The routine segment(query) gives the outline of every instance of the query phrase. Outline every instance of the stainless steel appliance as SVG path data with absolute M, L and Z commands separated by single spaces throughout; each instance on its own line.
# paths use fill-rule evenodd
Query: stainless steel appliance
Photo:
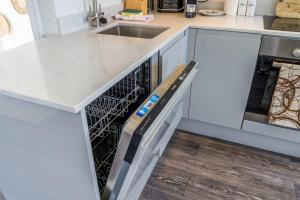
M 169 141 L 181 118 L 184 95 L 187 91 L 198 70 L 195 62 L 191 62 L 186 68 L 184 65 L 179 65 L 170 76 L 165 79 L 157 88 L 156 85 L 158 74 L 157 67 L 150 65 L 153 59 L 146 62 L 89 105 L 86 109 L 90 135 L 99 190 L 102 195 L 101 199 L 120 200 L 128 199 L 133 200 L 138 198 L 154 167 Z
M 157 0 L 157 11 L 160 12 L 183 12 L 185 8 L 184 4 L 184 0 Z
M 168 29 L 169 28 L 161 27 L 141 26 L 136 26 L 120 24 L 104 30 L 103 30 L 97 33 L 99 34 L 114 35 L 120 36 L 131 37 L 139 38 L 152 39 L 159 35 Z
M 243 127 L 248 131 L 256 132 L 257 130 L 254 129 L 255 124 L 252 122 L 269 125 L 269 113 L 275 87 L 278 80 L 279 75 L 280 71 L 280 65 L 274 63 L 283 63 L 300 64 L 300 40 L 298 39 L 280 37 L 272 36 L 264 36 L 262 40 L 261 48 L 259 54 L 257 65 L 252 83 L 251 89 L 249 97 L 245 115 L 245 119 Z M 263 131 L 268 132 L 274 132 L 270 134 L 274 134 L 278 130 L 270 128 L 270 126 L 266 126 L 269 127 Z M 283 130 L 277 129 L 281 132 Z

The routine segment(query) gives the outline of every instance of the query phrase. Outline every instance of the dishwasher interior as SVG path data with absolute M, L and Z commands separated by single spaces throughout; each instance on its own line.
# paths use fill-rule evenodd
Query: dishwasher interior
M 108 178 L 118 145 L 119 140 L 125 123 L 127 120 L 133 113 L 146 99 L 150 95 L 151 85 L 151 59 L 149 59 L 98 98 L 86 107 L 86 113 L 94 159 L 95 166 L 100 194 L 102 195 L 104 189 Z

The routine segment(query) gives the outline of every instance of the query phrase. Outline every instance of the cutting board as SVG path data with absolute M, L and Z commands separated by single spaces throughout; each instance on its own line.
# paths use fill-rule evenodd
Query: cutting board
M 139 10 L 143 11 L 143 14 L 146 15 L 147 15 L 147 0 L 126 0 L 125 10 L 126 9 L 132 9 Z
M 276 14 L 278 17 L 293 18 L 300 18 L 300 0 L 279 0 L 277 4 L 276 10 Z

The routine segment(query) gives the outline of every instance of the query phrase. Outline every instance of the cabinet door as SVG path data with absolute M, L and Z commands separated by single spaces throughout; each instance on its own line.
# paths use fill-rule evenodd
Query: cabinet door
M 237 129 L 241 129 L 245 109 L 257 60 L 262 35 L 217 31 L 202 31 L 198 30 L 196 38 L 195 60 L 199 62 L 199 72 L 192 85 L 190 108 L 190 118 L 195 120 Z
M 188 29 L 188 36 L 187 51 L 187 55 L 186 62 L 187 64 L 194 60 L 195 49 L 196 41 L 196 37 L 197 29 Z M 191 87 L 186 94 L 184 101 L 183 110 L 183 118 L 187 118 L 189 117 L 189 113 L 190 101 Z
M 160 61 L 161 65 L 161 73 L 162 81 L 170 74 L 171 74 L 178 64 L 188 64 L 186 63 L 187 57 L 187 49 L 188 37 L 186 33 L 180 39 L 167 50 L 165 52 L 161 54 Z

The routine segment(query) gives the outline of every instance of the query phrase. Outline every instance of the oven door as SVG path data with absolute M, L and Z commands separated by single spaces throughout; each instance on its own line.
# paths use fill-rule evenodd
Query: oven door
M 133 200 L 138 199 L 159 158 L 162 154 L 182 117 L 183 101 L 186 93 L 198 71 L 197 63 L 191 62 L 187 67 L 179 64 L 172 74 L 167 77 L 163 83 L 159 86 L 130 118 L 127 122 L 123 131 L 116 155 L 112 167 L 102 199 L 119 200 Z
M 282 69 L 282 63 L 287 64 L 299 64 L 298 62 L 290 60 L 285 60 L 267 56 L 261 56 L 258 60 L 258 64 L 253 79 L 249 97 L 243 123 L 242 130 L 249 132 L 263 135 L 292 142 L 300 143 L 300 133 L 299 129 L 294 129 L 283 126 L 278 125 L 270 123 L 270 114 L 272 110 L 272 104 L 274 96 L 274 92 L 276 91 L 277 83 L 281 73 Z M 284 85 L 279 89 L 285 90 Z M 289 89 L 285 89 L 288 91 Z M 286 84 L 288 86 L 290 85 Z

